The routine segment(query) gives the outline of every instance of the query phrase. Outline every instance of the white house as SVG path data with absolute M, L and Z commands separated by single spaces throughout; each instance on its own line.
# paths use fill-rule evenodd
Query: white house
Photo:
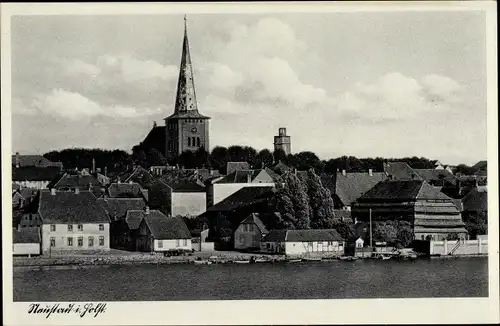
M 163 252 L 179 250 L 186 251 L 192 251 L 191 233 L 182 219 L 175 217 L 168 217 L 156 210 L 149 211 L 146 211 L 142 220 L 139 226 L 138 247 L 139 251 L 154 252 Z
M 288 256 L 326 255 L 332 255 L 339 256 L 344 254 L 344 241 L 338 232 L 333 229 L 306 229 L 304 230 L 273 230 L 261 240 L 261 251 L 267 253 L 284 254 Z

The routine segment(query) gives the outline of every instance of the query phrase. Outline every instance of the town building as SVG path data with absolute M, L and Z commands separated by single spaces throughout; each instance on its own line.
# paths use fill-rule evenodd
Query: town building
M 467 233 L 464 227 L 460 212 L 450 197 L 447 196 L 423 180 L 390 180 L 379 183 L 360 197 L 354 204 L 352 210 L 353 217 L 359 221 L 370 222 L 370 215 L 373 222 L 391 220 L 408 221 L 413 225 L 414 239 L 442 239 L 451 236 L 466 237 Z
M 384 171 L 387 175 L 390 180 L 423 180 L 414 169 L 410 167 L 407 163 L 403 162 L 385 162 L 383 165 Z
M 148 189 L 144 189 L 139 183 L 135 183 L 131 180 L 126 183 L 118 182 L 109 184 L 106 190 L 106 194 L 111 198 L 140 198 L 148 201 L 149 193 Z
M 41 254 L 41 243 L 40 228 L 27 228 L 19 229 L 12 228 L 13 246 L 13 256 L 36 256 Z
M 59 167 L 45 167 L 25 166 L 23 167 L 13 167 L 12 172 L 12 182 L 22 188 L 39 189 L 46 189 L 51 182 L 59 176 L 61 175 L 61 171 Z
M 212 252 L 215 250 L 214 247 L 214 242 L 209 242 L 208 239 L 209 234 L 209 230 L 208 226 L 204 226 L 206 227 L 202 229 L 197 229 L 191 230 L 192 242 L 192 249 L 199 252 Z
M 63 167 L 62 162 L 53 162 L 44 157 L 40 155 L 20 155 L 17 151 L 16 154 L 12 156 L 12 167 L 15 168 L 33 167 L 40 168 L 50 168 L 54 167 L 62 170 Z
M 279 181 L 280 177 L 273 171 L 267 168 L 262 169 L 246 170 L 239 170 L 225 176 L 224 177 L 208 186 L 207 193 L 207 199 L 208 203 L 207 208 L 218 203 L 239 190 L 245 187 L 250 187 L 275 186 L 275 182 Z
M 110 181 L 113 182 L 129 183 L 131 181 L 135 183 L 139 183 L 144 189 L 148 189 L 153 179 L 153 175 L 146 169 L 139 165 L 135 165 L 128 168 L 124 171 L 118 173 L 113 176 L 110 176 Z
M 338 232 L 333 229 L 307 229 L 303 230 L 271 230 L 261 241 L 261 251 L 266 253 L 279 254 L 284 254 L 288 256 L 328 255 L 340 256 L 344 254 L 344 241 Z
M 278 131 L 278 135 L 274 137 L 274 151 L 281 150 L 287 155 L 291 154 L 291 138 L 287 133 L 286 128 L 281 127 Z
M 192 251 L 191 238 L 190 232 L 186 225 L 181 218 L 173 217 L 168 217 L 158 211 L 153 210 L 144 212 L 143 217 L 139 225 L 138 244 L 139 251 L 152 252 L 185 251 Z
M 45 255 L 55 251 L 62 251 L 109 250 L 110 234 L 110 221 L 105 211 L 97 201 L 96 197 L 90 191 L 81 191 L 78 187 L 73 191 L 57 191 L 54 187 L 49 191 L 44 190 L 40 193 L 39 208 L 38 212 L 42 222 L 42 251 Z
M 159 209 L 160 211 L 168 216 L 175 216 L 194 217 L 206 212 L 206 205 L 207 201 L 206 196 L 205 185 L 198 179 L 190 178 L 188 179 L 159 179 L 154 182 L 151 188 L 150 199 L 149 201 L 152 208 Z
M 91 191 L 99 191 L 103 187 L 95 177 L 89 174 L 82 174 L 78 172 L 67 172 L 52 181 L 52 182 L 46 186 L 51 189 L 55 189 L 59 191 L 74 191 L 75 189 Z
M 152 129 L 141 144 L 144 148 L 155 148 L 161 152 L 167 159 L 171 160 L 180 156 L 183 151 L 196 151 L 201 148 L 209 151 L 209 123 L 210 117 L 201 114 L 198 109 L 192 64 L 186 24 L 185 25 L 181 59 L 174 113 L 164 119 L 165 123 L 165 127 L 159 127 L 154 124 Z
M 259 213 L 252 213 L 240 223 L 234 234 L 234 248 L 238 250 L 259 250 L 261 240 L 268 232 L 263 222 L 259 218 Z

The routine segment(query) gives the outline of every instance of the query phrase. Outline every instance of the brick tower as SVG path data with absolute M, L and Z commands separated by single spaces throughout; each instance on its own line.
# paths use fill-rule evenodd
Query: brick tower
M 291 137 L 286 135 L 286 128 L 279 128 L 278 135 L 279 136 L 274 136 L 274 149 L 275 151 L 280 149 L 284 151 L 287 156 L 291 153 Z
M 195 151 L 202 147 L 209 151 L 209 123 L 210 117 L 202 115 L 198 111 L 192 66 L 187 31 L 187 24 L 186 17 L 184 17 L 184 35 L 176 99 L 174 113 L 165 118 L 166 150 L 165 148 L 166 157 L 170 159 L 178 157 L 183 152 L 188 150 Z

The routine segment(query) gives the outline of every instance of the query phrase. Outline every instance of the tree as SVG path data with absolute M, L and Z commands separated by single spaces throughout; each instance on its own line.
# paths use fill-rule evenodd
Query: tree
M 334 204 L 329 190 L 322 186 L 320 177 L 314 173 L 314 169 L 311 168 L 308 172 L 308 176 L 307 180 L 309 201 L 311 208 L 311 222 L 310 224 L 311 228 L 331 228 L 333 224 L 334 214 Z
M 166 159 L 161 152 L 154 148 L 151 148 L 147 150 L 146 154 L 146 158 L 147 162 L 145 167 L 148 168 L 152 166 L 165 166 L 167 165 L 167 161 Z
M 277 218 L 276 224 L 278 229 L 295 229 L 296 218 L 295 209 L 292 200 L 293 195 L 290 191 L 289 187 L 283 186 L 279 183 L 277 185 L 278 190 L 276 196 L 276 209 L 278 213 Z
M 257 153 L 255 162 L 255 166 L 260 168 L 261 166 L 267 167 L 271 166 L 273 163 L 273 155 L 270 150 L 266 149 L 263 149 Z
M 404 248 L 409 246 L 412 242 L 414 238 L 414 234 L 411 225 L 411 223 L 407 221 L 400 221 L 397 230 L 397 244 L 402 247 Z
M 311 214 L 311 210 L 309 202 L 309 197 L 307 193 L 307 186 L 293 173 L 287 172 L 289 173 L 285 173 L 284 178 L 285 188 L 287 188 L 290 195 L 291 201 L 293 205 L 296 220 L 295 225 L 295 229 L 304 229 L 309 228 L 310 224 Z
M 230 159 L 230 158 L 227 147 L 217 146 L 212 151 L 209 156 L 209 163 L 212 168 L 218 170 L 222 173 L 226 174 L 227 163 Z
M 202 147 L 201 146 L 194 154 L 194 161 L 195 165 L 194 168 L 202 168 L 208 165 L 208 159 L 209 155 L 207 151 Z
M 334 222 L 330 227 L 338 231 L 341 236 L 346 241 L 354 236 L 354 227 L 352 223 L 342 222 Z
M 287 156 L 285 152 L 281 149 L 276 149 L 273 153 L 274 163 L 277 163 L 281 161 L 281 162 L 285 163 Z

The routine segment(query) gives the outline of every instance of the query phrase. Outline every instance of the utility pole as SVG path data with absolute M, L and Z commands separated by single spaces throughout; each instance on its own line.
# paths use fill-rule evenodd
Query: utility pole
M 370 247 L 373 247 L 372 234 L 372 211 L 370 207 L 369 211 L 369 215 L 370 231 Z

